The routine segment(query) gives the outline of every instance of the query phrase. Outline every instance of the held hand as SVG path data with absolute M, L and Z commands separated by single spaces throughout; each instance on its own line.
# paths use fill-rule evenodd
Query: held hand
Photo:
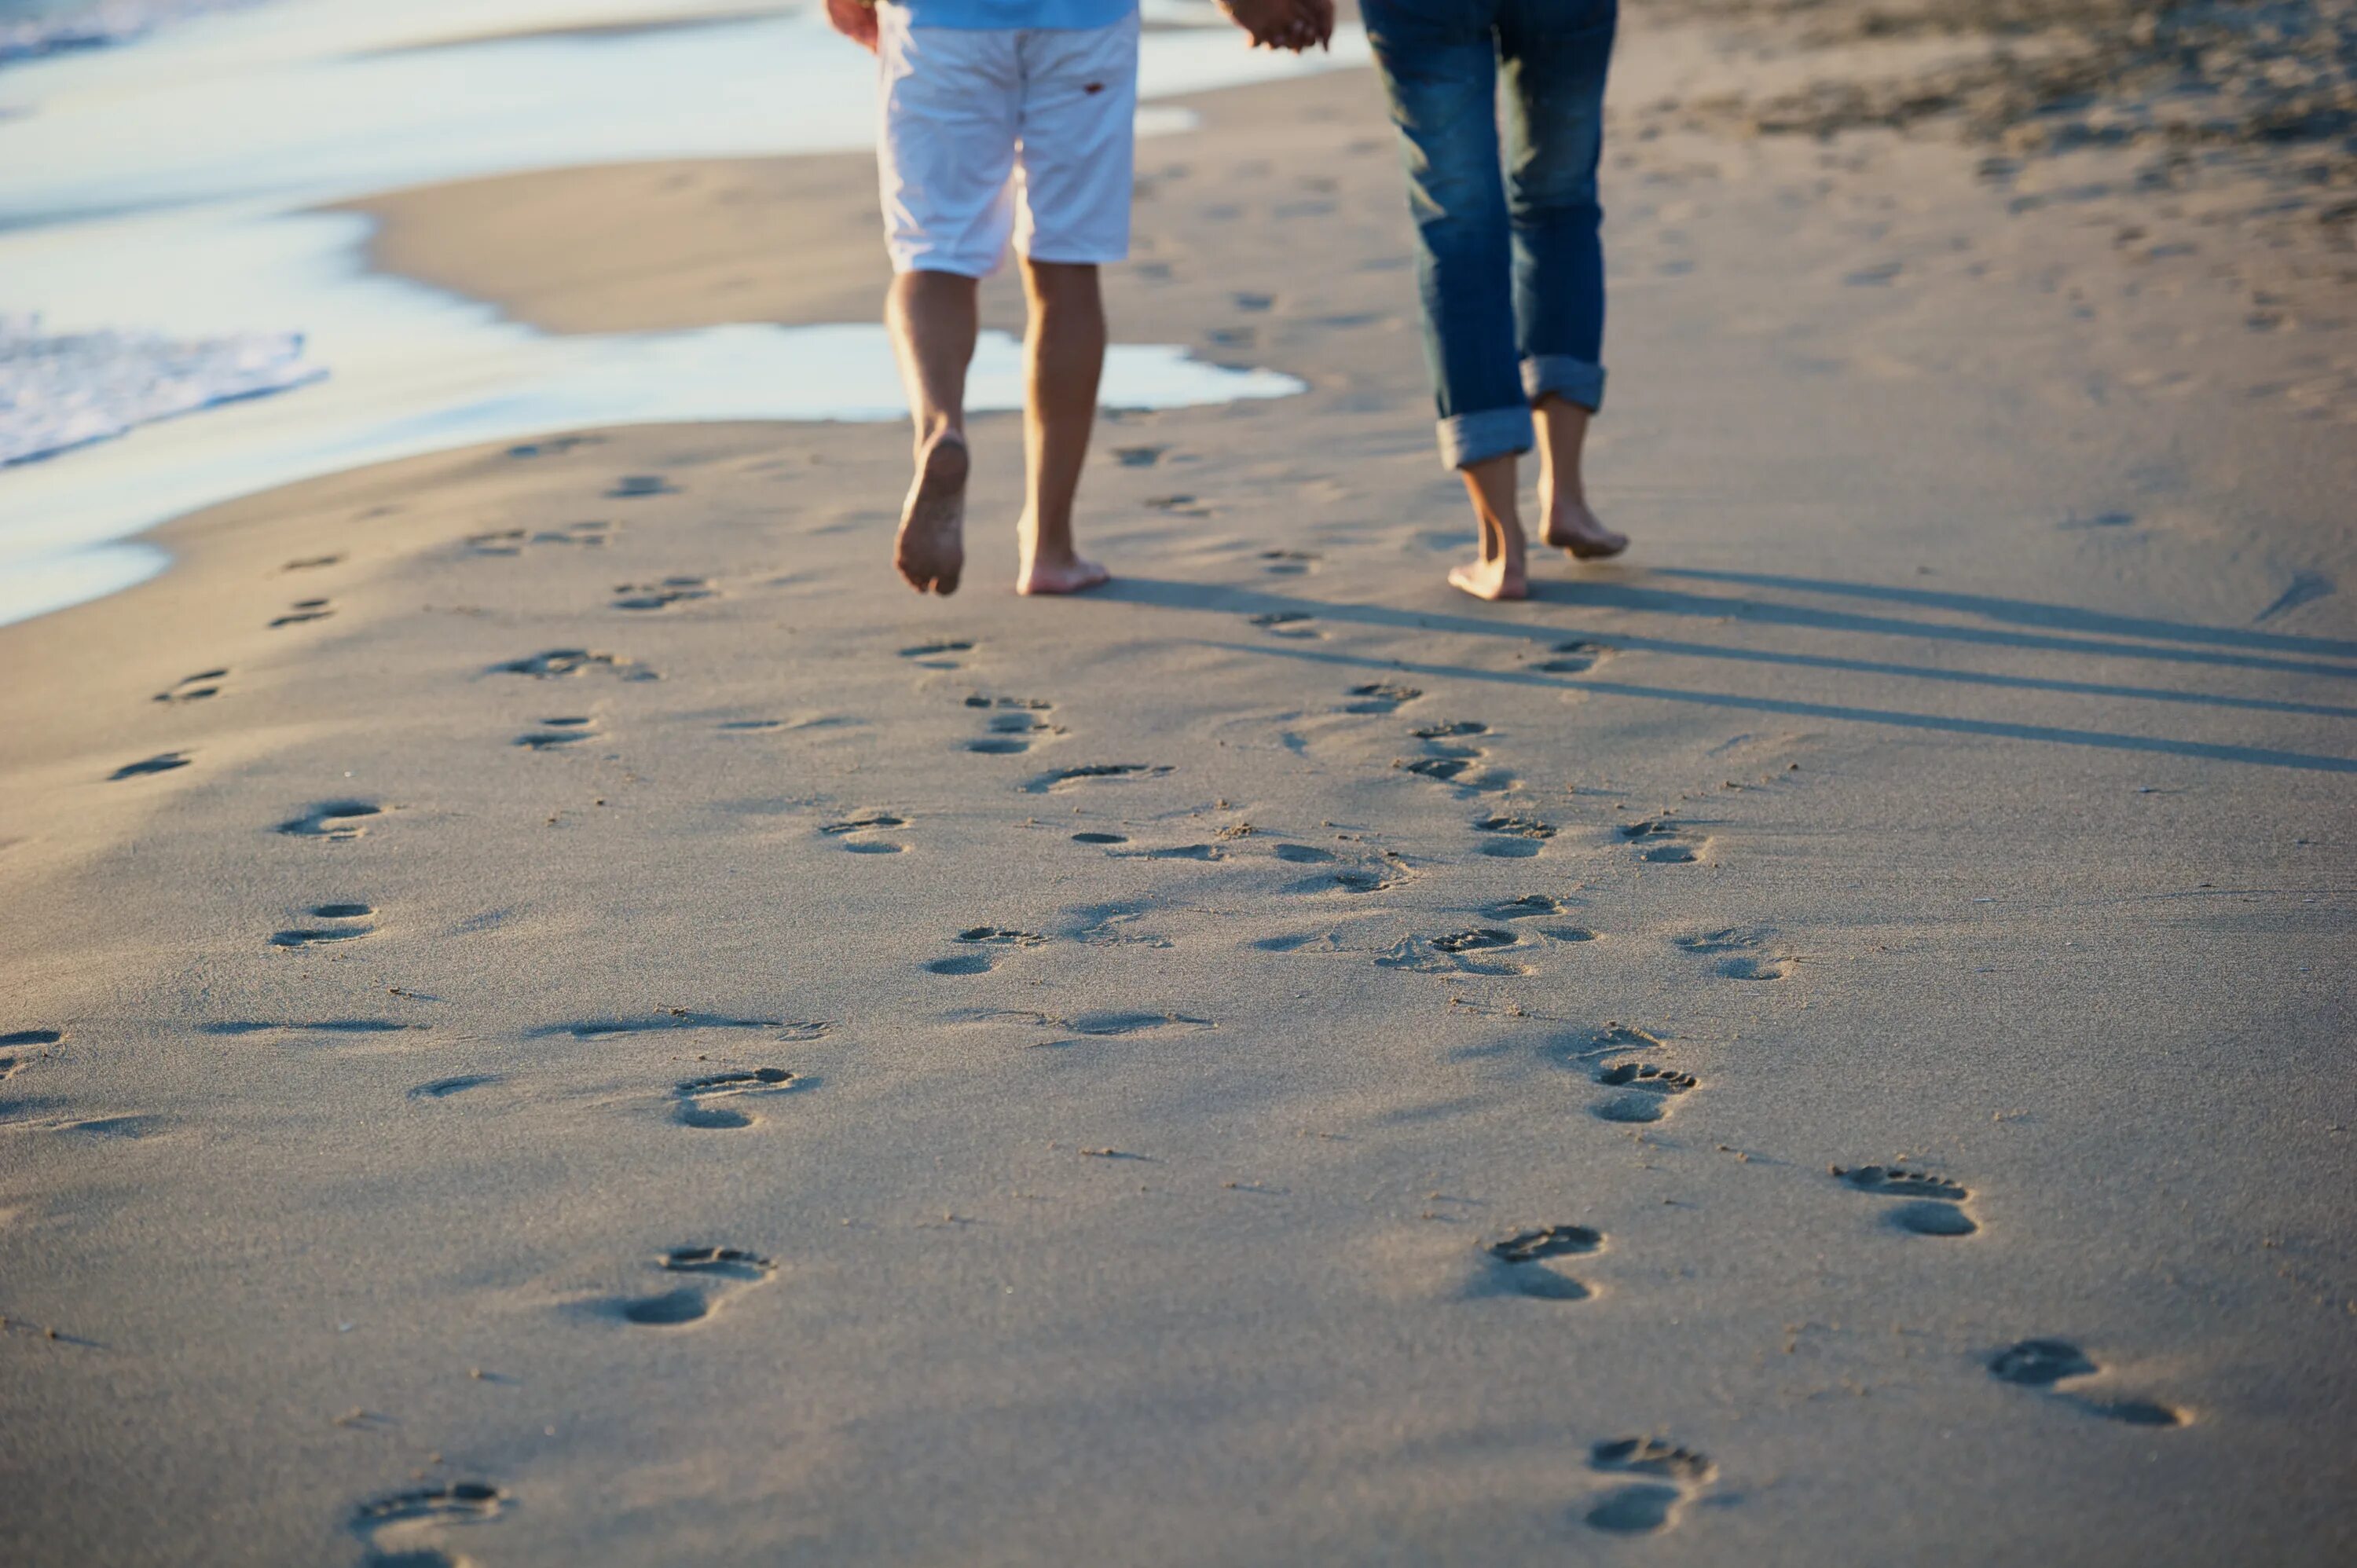
M 1292 47 L 1303 51 L 1313 43 L 1322 50 L 1329 49 L 1331 38 L 1336 23 L 1336 10 L 1334 0 L 1293 0 L 1295 36 L 1300 40 Z
M 1229 17 L 1250 35 L 1254 46 L 1300 51 L 1314 44 L 1323 46 L 1330 37 L 1334 20 L 1333 0 L 1219 0 Z
M 878 26 L 873 4 L 861 0 L 825 0 L 828 21 L 838 32 L 874 53 L 878 48 Z

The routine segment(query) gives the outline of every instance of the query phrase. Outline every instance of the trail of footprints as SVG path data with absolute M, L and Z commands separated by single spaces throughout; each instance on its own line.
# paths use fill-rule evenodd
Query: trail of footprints
M 1707 1456 L 1656 1436 L 1599 1440 L 1589 1452 L 1588 1469 L 1617 1483 L 1587 1504 L 1583 1520 L 1600 1533 L 1638 1536 L 1666 1530 L 1717 1474 Z M 711 1244 L 676 1248 L 654 1259 L 651 1288 L 603 1299 L 597 1308 L 634 1328 L 671 1332 L 706 1321 L 730 1294 L 772 1278 L 776 1263 L 747 1249 Z M 1661 1060 L 1664 1041 L 1642 1030 L 1609 1023 L 1567 1050 L 1600 1091 L 1587 1112 L 1608 1123 L 1656 1123 L 1701 1084 L 1695 1075 Z M 508 1496 L 490 1482 L 459 1481 L 391 1494 L 359 1506 L 350 1529 L 375 1551 L 420 1563 L 452 1561 L 428 1544 L 434 1531 L 498 1518 Z M 2133 1426 L 2181 1425 L 2183 1412 L 2154 1402 L 2088 1390 L 2103 1369 L 2072 1341 L 2032 1337 L 1989 1355 L 1987 1374 L 2069 1408 Z M 1484 1271 L 1476 1294 L 1576 1304 L 1595 1294 L 1565 1265 L 1604 1250 L 1604 1233 L 1584 1224 L 1558 1220 L 1480 1244 Z M 1883 1223 L 1910 1235 L 1955 1239 L 1977 1232 L 1969 1190 L 1951 1178 L 1901 1165 L 1829 1166 L 1835 1183 L 1881 1206 Z M 1521 927 L 1565 943 L 1594 940 L 1559 898 L 1533 893 L 1483 908 L 1489 924 L 1418 940 L 1416 953 L 1475 972 L 1521 972 L 1492 957 L 1526 944 Z M 666 1099 L 670 1119 L 691 1131 L 738 1131 L 759 1122 L 763 1106 L 813 1081 L 782 1066 L 723 1067 L 676 1081 Z M 1459 789 L 1507 788 L 1480 771 L 1486 725 L 1439 719 L 1411 730 L 1423 751 L 1396 768 Z M 1674 945 L 1737 982 L 1781 979 L 1790 961 L 1770 951 L 1770 933 L 1733 928 L 1674 938 Z M 658 1015 L 556 1025 L 544 1031 L 588 1040 L 658 1029 L 740 1028 L 808 1039 L 825 1027 L 671 1009 Z M 1014 755 L 1062 730 L 1045 720 L 1045 701 L 974 694 L 964 705 L 986 715 L 985 731 L 966 749 L 988 755 Z M 993 970 L 1004 954 L 1045 944 L 1040 933 L 980 924 L 955 933 L 958 950 L 924 965 L 940 976 L 971 976 Z M 372 934 L 376 909 L 361 902 L 328 902 L 269 939 L 273 948 L 301 950 Z M 344 843 L 361 837 L 385 807 L 369 800 L 317 801 L 274 829 L 291 836 Z M 1658 815 L 1610 830 L 1643 863 L 1690 865 L 1707 840 L 1686 824 Z M 640 681 L 654 674 L 612 654 L 565 648 L 496 665 L 495 671 L 556 680 L 595 670 Z M 1535 854 L 1559 830 L 1536 817 L 1501 811 L 1474 821 L 1481 854 L 1518 859 Z M 819 833 L 858 854 L 899 854 L 907 819 L 885 811 L 822 824 Z M 1035 1021 L 1083 1037 L 1211 1024 L 1178 1015 L 1107 1012 Z M 1120 763 L 1079 765 L 1038 776 L 1022 788 L 1046 794 L 1077 784 L 1168 773 L 1167 767 Z M 674 578 L 617 590 L 616 608 L 653 610 L 708 594 L 705 579 Z M 579 524 L 559 535 L 481 534 L 468 543 L 485 553 L 513 553 L 528 543 L 602 544 L 604 524 Z M 1351 688 L 1345 713 L 1384 715 L 1422 698 L 1417 688 L 1381 681 Z M 537 750 L 573 745 L 596 732 L 586 714 L 546 718 L 515 743 Z M 466 1073 L 436 1078 L 408 1091 L 414 1101 L 437 1103 L 502 1081 L 499 1074 Z M 924 669 L 957 670 L 974 643 L 942 639 L 901 649 L 901 656 Z M 217 668 L 187 675 L 154 698 L 169 705 L 216 696 L 229 671 Z M 57 1044 L 62 1032 L 32 1028 L 0 1036 L 0 1079 L 19 1069 L 21 1047 Z M 233 1026 L 239 1033 L 282 1028 L 370 1033 L 423 1026 L 385 1020 L 337 1020 L 322 1025 Z M 1574 641 L 1536 668 L 1565 674 L 1589 667 L 1610 650 Z M 174 751 L 121 767 L 111 778 L 135 779 L 187 766 L 188 754 Z M 1270 852 L 1281 863 L 1331 864 L 1333 851 L 1285 842 Z M 1333 878 L 1345 890 L 1371 891 L 1394 885 L 1389 873 L 1352 869 Z M 1126 833 L 1085 828 L 1071 839 L 1118 854 Z M 1315 555 L 1268 551 L 1270 572 L 1307 571 Z M 299 601 L 275 626 L 332 614 L 325 600 Z M 1294 620 L 1277 615 L 1261 623 L 1282 635 Z M 1167 858 L 1211 845 L 1135 853 Z

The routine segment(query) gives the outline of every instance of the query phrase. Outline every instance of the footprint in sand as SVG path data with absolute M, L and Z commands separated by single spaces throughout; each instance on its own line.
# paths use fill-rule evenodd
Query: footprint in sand
M 1128 843 L 1129 840 L 1127 835 L 1114 832 L 1096 830 L 1078 832 L 1071 835 L 1071 842 L 1096 846 L 1110 846 Z
M 1666 1040 L 1647 1031 L 1609 1020 L 1601 1027 L 1572 1033 L 1539 1047 L 1540 1055 L 1560 1066 L 1586 1069 L 1602 1059 L 1650 1052 L 1660 1053 L 1671 1049 Z
M 1226 851 L 1214 843 L 1194 843 L 1131 850 L 1114 850 L 1108 853 L 1114 858 L 1199 862 L 1203 864 L 1226 860 Z
M 1488 755 L 1485 749 L 1470 743 L 1470 737 L 1488 734 L 1488 725 L 1474 721 L 1452 721 L 1418 726 L 1409 733 L 1421 743 L 1421 756 L 1415 758 L 1394 758 L 1393 768 L 1471 793 L 1492 793 L 1505 790 L 1514 782 L 1512 774 L 1478 766 Z
M 1403 684 L 1389 682 L 1372 682 L 1351 687 L 1346 694 L 1353 700 L 1344 704 L 1341 712 L 1353 714 L 1387 714 L 1423 696 L 1422 690 Z
M 727 1070 L 686 1080 L 677 1085 L 673 1092 L 674 1119 L 684 1126 L 700 1129 L 740 1129 L 753 1124 L 760 1118 L 732 1101 L 802 1088 L 804 1081 L 789 1070 L 771 1066 L 757 1069 Z
M 409 1099 L 424 1101 L 444 1100 L 477 1088 L 488 1086 L 500 1081 L 500 1076 L 491 1074 L 463 1074 L 440 1078 L 416 1086 L 407 1091 Z
M 289 1021 L 236 1019 L 208 1022 L 198 1026 L 200 1032 L 210 1036 L 241 1037 L 267 1034 L 324 1035 L 333 1036 L 371 1036 L 427 1030 L 430 1025 L 372 1017 L 341 1017 L 338 1018 Z
M 365 835 L 367 820 L 382 813 L 384 808 L 373 802 L 355 800 L 339 800 L 319 802 L 306 809 L 302 814 L 277 825 L 274 832 L 291 836 L 316 837 L 336 842 L 348 842 Z
M 1585 672 L 1616 650 L 1606 645 L 1587 640 L 1576 639 L 1555 645 L 1548 657 L 1530 666 L 1534 671 L 1552 674 L 1569 674 Z
M 284 563 L 279 569 L 280 573 L 317 569 L 339 564 L 345 558 L 340 553 L 313 557 L 294 559 Z
M 830 1033 L 831 1026 L 823 1022 L 745 1017 L 706 1013 L 682 1006 L 640 1015 L 586 1019 L 537 1026 L 526 1032 L 530 1037 L 548 1037 L 562 1034 L 586 1040 L 669 1031 L 695 1030 L 754 1031 L 770 1034 L 780 1039 L 814 1040 Z
M 1028 751 L 1039 738 L 1065 734 L 1064 729 L 1039 716 L 1039 712 L 1049 707 L 1048 703 L 1002 698 L 1004 704 L 1016 711 L 995 712 L 986 722 L 987 734 L 965 742 L 964 750 L 984 755 L 1018 755 Z
M 846 852 L 866 854 L 888 854 L 903 853 L 908 845 L 885 835 L 908 825 L 908 820 L 891 812 L 878 811 L 823 824 L 818 830 L 821 835 L 836 839 Z
M 1032 1018 L 1041 1026 L 1065 1036 L 1091 1039 L 1114 1038 L 1174 1030 L 1205 1030 L 1218 1027 L 1211 1019 L 1168 1012 L 1102 1010 L 1081 1013 L 1069 1017 L 1036 1015 Z M 1050 1047 L 1077 1043 L 1071 1037 L 1044 1042 Z
M 914 662 L 920 668 L 934 670 L 954 670 L 962 667 L 960 656 L 973 651 L 976 645 L 972 640 L 958 639 L 941 639 L 910 646 L 899 650 L 899 656 Z
M 496 1520 L 507 1508 L 507 1495 L 490 1482 L 462 1480 L 390 1494 L 366 1502 L 354 1510 L 349 1528 L 371 1551 L 366 1568 L 468 1568 L 469 1560 L 437 1549 L 432 1542 L 446 1529 L 483 1524 Z
M 230 670 L 225 667 L 199 672 L 184 677 L 164 691 L 155 693 L 153 700 L 159 703 L 179 704 L 205 700 L 219 694 L 221 688 L 220 682 L 231 673 Z
M 660 679 L 656 672 L 630 659 L 607 652 L 578 649 L 559 649 L 517 659 L 491 666 L 491 672 L 517 674 L 540 679 L 560 679 L 594 671 L 609 673 L 628 682 L 646 682 Z
M 1877 1196 L 1905 1200 L 1889 1211 L 1888 1221 L 1896 1228 L 1915 1234 L 1945 1237 L 1973 1235 L 1979 1227 L 1962 1207 L 1972 1195 L 1965 1187 L 1946 1177 L 1895 1166 L 1868 1165 L 1852 1168 L 1829 1166 L 1830 1175 L 1853 1189 Z
M 604 494 L 610 499 L 635 499 L 678 494 L 681 490 L 662 475 L 627 475 L 618 478 Z
M 975 950 L 932 961 L 923 966 L 929 972 L 944 975 L 974 975 L 993 970 L 999 960 L 993 950 L 1041 946 L 1049 940 L 1040 934 L 990 926 L 976 926 L 959 932 L 954 940 Z
M 535 722 L 542 727 L 517 735 L 512 744 L 537 751 L 552 750 L 577 744 L 594 736 L 597 733 L 592 717 L 587 715 L 567 715 L 543 718 Z
M 481 532 L 468 536 L 463 542 L 468 553 L 486 555 L 511 556 L 520 554 L 528 541 L 528 532 L 522 527 Z
M 1277 860 L 1289 864 L 1329 864 L 1338 859 L 1334 852 L 1314 845 L 1286 843 L 1275 844 L 1272 853 Z
M 1624 1535 L 1653 1533 L 1672 1524 L 1681 1504 L 1710 1479 L 1715 1468 L 1706 1455 L 1650 1436 L 1598 1442 L 1590 1452 L 1589 1467 L 1598 1473 L 1652 1477 L 1620 1487 L 1596 1499 L 1585 1515 L 1587 1524 L 1603 1532 Z
M 1121 763 L 1080 765 L 1038 776 L 1019 787 L 1027 793 L 1042 794 L 1058 792 L 1067 786 L 1099 781 L 1161 777 L 1174 771 L 1170 766 Z
M 49 1028 L 33 1028 L 0 1034 L 0 1080 L 5 1080 L 24 1069 L 26 1061 L 16 1054 L 17 1050 L 48 1047 L 60 1043 L 64 1037 L 64 1031 Z
M 1601 1231 L 1577 1224 L 1556 1224 L 1526 1230 L 1481 1247 L 1491 1268 L 1483 1294 L 1508 1294 L 1541 1300 L 1569 1302 L 1587 1300 L 1593 1293 L 1585 1283 L 1545 1265 L 1554 1259 L 1595 1253 L 1605 1240 Z
M 1532 894 L 1485 907 L 1480 913 L 1491 919 L 1516 921 L 1546 919 L 1570 913 L 1570 906 L 1548 895 Z M 1534 927 L 1544 935 L 1560 941 L 1583 942 L 1596 940 L 1597 933 L 1582 925 L 1566 924 Z
M 1110 455 L 1114 461 L 1124 467 L 1150 467 L 1157 465 L 1171 449 L 1166 446 L 1133 446 L 1113 448 Z
M 1400 886 L 1409 879 L 1398 867 L 1383 868 L 1367 865 L 1337 872 L 1328 878 L 1308 885 L 1305 890 L 1320 892 L 1338 890 L 1350 894 L 1365 894 L 1380 892 Z
M 1628 1059 L 1599 1065 L 1593 1076 L 1597 1083 L 1616 1092 L 1588 1107 L 1591 1116 L 1617 1123 L 1651 1123 L 1663 1119 L 1670 1112 L 1674 1099 L 1697 1087 L 1698 1079 L 1689 1074 L 1650 1062 Z
M 1377 966 L 1436 973 L 1458 973 L 1505 977 L 1532 973 L 1528 965 L 1492 955 L 1520 946 L 1521 939 L 1512 930 L 1494 928 L 1478 928 L 1429 938 L 1407 938 L 1373 961 Z
M 1539 854 L 1544 842 L 1556 835 L 1556 827 L 1539 820 L 1512 814 L 1500 814 L 1475 821 L 1471 825 L 1475 832 L 1492 836 L 1478 847 L 1482 855 L 1501 858 L 1527 858 Z
M 566 455 L 578 447 L 605 444 L 605 436 L 591 435 L 565 434 L 515 445 L 507 449 L 506 456 L 520 459 Z
M 113 781 L 168 772 L 188 765 L 192 758 L 188 752 L 168 752 L 120 767 L 109 775 L 109 780 Z
M 268 622 L 269 628 L 278 628 L 329 618 L 335 613 L 331 601 L 326 598 L 309 598 L 293 602 L 288 610 Z
M 368 919 L 376 912 L 369 904 L 344 902 L 313 906 L 307 912 L 312 919 L 325 924 L 283 929 L 271 936 L 270 946 L 285 949 L 299 949 L 365 937 L 377 929 Z
M 1743 981 L 1776 981 L 1789 974 L 1790 959 L 1763 951 L 1773 939 L 1774 932 L 1762 929 L 1726 929 L 1672 939 L 1674 946 L 1689 953 L 1716 958 L 1715 972 L 1726 978 Z
M 1263 571 L 1270 575 L 1291 576 L 1306 575 L 1315 570 L 1323 558 L 1318 553 L 1279 549 L 1262 551 L 1257 558 L 1263 563 Z
M 653 1265 L 669 1275 L 686 1276 L 690 1282 L 642 1296 L 616 1298 L 606 1305 L 628 1323 L 643 1326 L 671 1328 L 699 1322 L 710 1316 L 721 1299 L 733 1286 L 763 1282 L 774 1273 L 775 1265 L 769 1260 L 739 1249 L 712 1245 L 673 1249 Z
M 1708 841 L 1684 826 L 1666 819 L 1657 818 L 1617 825 L 1612 831 L 1616 838 L 1633 846 L 1639 861 L 1652 864 L 1691 864 L 1699 860 L 1701 849 Z
M 1163 511 L 1176 516 L 1197 519 L 1208 518 L 1212 515 L 1211 508 L 1191 494 L 1172 494 L 1147 498 L 1142 503 L 1149 509 Z
M 556 529 L 535 531 L 515 528 L 469 535 L 464 542 L 469 553 L 503 556 L 520 555 L 530 545 L 554 544 L 597 548 L 606 545 L 615 531 L 613 523 L 598 519 L 570 523 Z
M 2055 1385 L 2094 1375 L 2102 1369 L 2075 1344 L 2059 1339 L 2038 1338 L 2020 1341 L 1999 1351 L 1986 1362 L 1991 1375 L 2005 1382 L 2047 1391 L 2053 1399 L 2083 1412 L 2132 1425 L 2170 1428 L 2186 1423 L 2183 1412 L 2154 1402 L 2064 1391 Z
M 1253 615 L 1247 618 L 1249 624 L 1274 636 L 1297 639 L 1322 639 L 1326 635 L 1316 628 L 1313 617 L 1307 612 L 1288 611 L 1273 611 Z
M 673 575 L 651 584 L 616 585 L 611 608 L 634 611 L 658 611 L 675 604 L 712 597 L 716 592 L 708 579 L 700 576 Z

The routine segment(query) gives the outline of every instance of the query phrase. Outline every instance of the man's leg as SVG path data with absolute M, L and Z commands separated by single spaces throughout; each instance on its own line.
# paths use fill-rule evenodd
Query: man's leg
M 895 277 L 885 313 L 915 424 L 915 471 L 895 542 L 895 565 L 918 592 L 954 593 L 962 575 L 963 499 L 970 461 L 964 435 L 964 389 L 978 331 L 977 280 L 999 264 L 1014 225 L 1012 188 L 1022 82 L 1017 32 L 911 27 L 905 6 L 889 5 L 877 12 L 881 107 L 879 188 Z
M 963 559 L 962 527 L 969 456 L 964 436 L 964 390 L 978 330 L 977 281 L 954 273 L 917 270 L 897 275 L 888 296 L 887 321 L 911 408 L 915 429 L 914 478 L 904 505 L 895 547 L 895 565 L 913 588 L 950 595 L 958 587 Z
M 1016 239 L 1028 295 L 1026 454 L 1028 500 L 1019 525 L 1018 592 L 1028 595 L 1076 593 L 1108 580 L 1105 569 L 1077 555 L 1073 542 L 1073 505 L 1090 439 L 1108 337 L 1098 270 L 1127 256 L 1133 196 L 1134 139 L 1140 20 L 1134 12 L 1118 23 L 1093 29 L 1034 31 L 1024 34 L 1024 101 L 1020 125 L 1021 197 Z
M 1580 559 L 1608 558 L 1627 548 L 1627 537 L 1606 529 L 1587 505 L 1582 467 L 1584 438 L 1592 414 L 1601 405 L 1606 374 L 1599 360 L 1606 311 L 1598 184 L 1605 88 L 1617 20 L 1618 0 L 1506 0 L 1500 12 L 1500 38 L 1507 94 L 1507 184 L 1513 242 L 1514 298 L 1523 383 L 1536 412 L 1543 463 L 1539 489 L 1544 542 Z
M 1026 508 L 1019 525 L 1018 594 L 1071 594 L 1108 580 L 1105 569 L 1077 555 L 1072 538 L 1072 509 L 1090 439 L 1108 335 L 1095 264 L 1031 261 L 1022 263 L 1030 312 L 1027 335 Z

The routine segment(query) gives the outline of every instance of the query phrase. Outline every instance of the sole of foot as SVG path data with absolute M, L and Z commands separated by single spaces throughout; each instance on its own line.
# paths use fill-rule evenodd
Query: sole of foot
M 949 596 L 957 589 L 963 564 L 963 528 L 964 492 L 971 457 L 963 439 L 953 435 L 938 436 L 919 454 L 914 478 L 906 500 L 895 546 L 895 565 L 914 590 Z

